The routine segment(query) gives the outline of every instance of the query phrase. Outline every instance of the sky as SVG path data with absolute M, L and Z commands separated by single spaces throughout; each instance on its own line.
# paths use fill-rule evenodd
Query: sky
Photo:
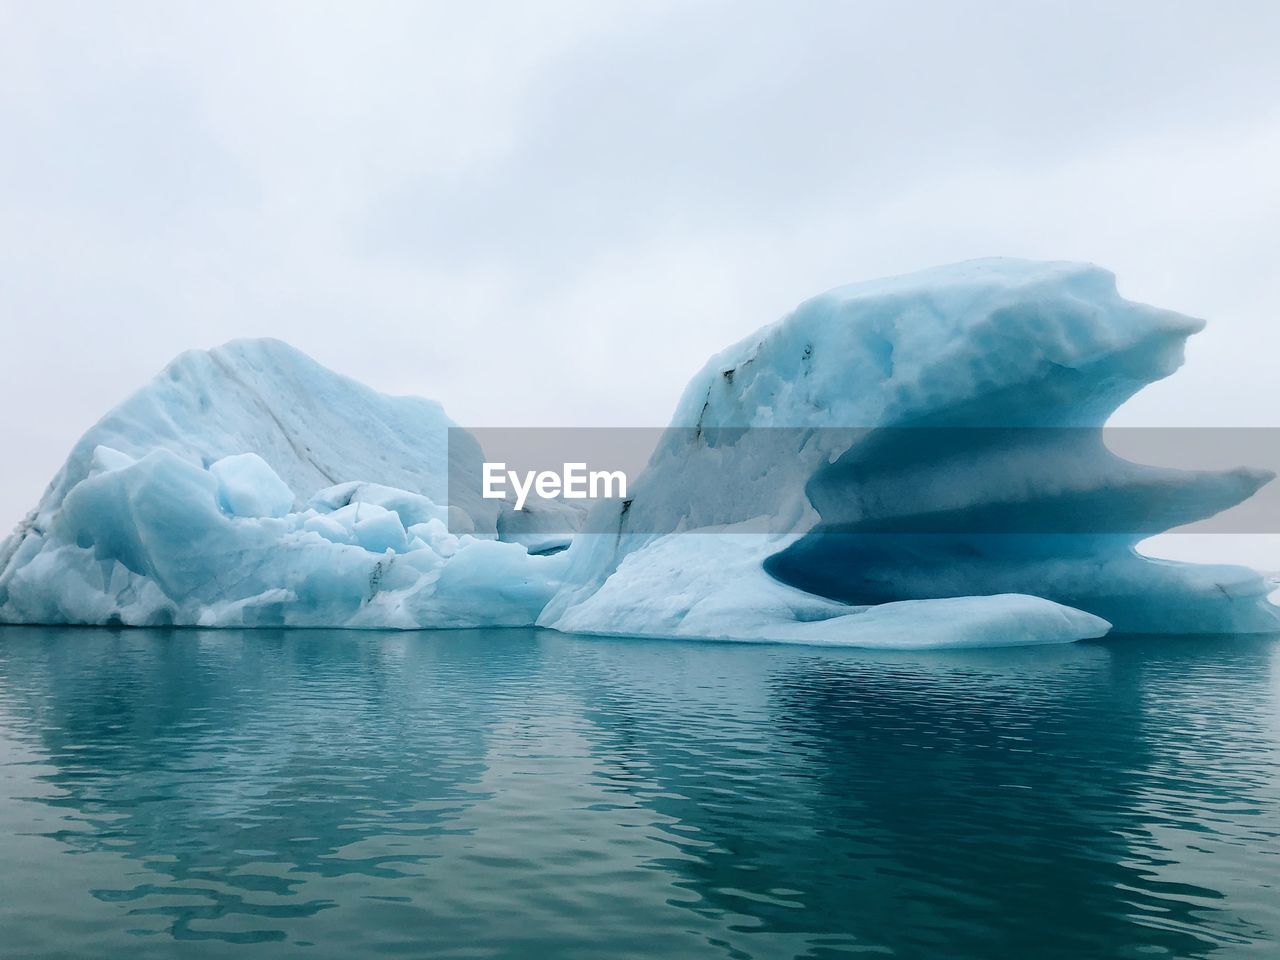
M 1280 344 L 1280 3 L 1262 2 L 729 2 L 347 3 L 79 3 L 0 0 L 0 398 L 0 527 L 7 529 L 31 507 L 79 434 L 182 350 L 246 336 L 276 336 L 382 391 L 434 397 L 464 426 L 657 426 L 666 422 L 684 385 L 710 355 L 832 286 L 974 257 L 996 255 L 1092 261 L 1116 272 L 1123 295 L 1210 319 L 1177 376 L 1147 389 L 1118 413 L 1117 423 L 1172 425 L 1274 425 L 1279 397 L 1274 370 Z

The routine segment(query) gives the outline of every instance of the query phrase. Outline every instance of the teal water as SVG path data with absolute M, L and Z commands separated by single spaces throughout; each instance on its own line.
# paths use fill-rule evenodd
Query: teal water
M 172 631 L 0 628 L 0 956 L 7 958 L 333 957 L 676 958 L 830 957 L 866 953 L 914 957 L 1272 957 L 1280 955 L 1280 646 L 1274 639 L 1123 639 L 1050 648 L 920 654 L 578 638 L 530 630 L 415 633 Z

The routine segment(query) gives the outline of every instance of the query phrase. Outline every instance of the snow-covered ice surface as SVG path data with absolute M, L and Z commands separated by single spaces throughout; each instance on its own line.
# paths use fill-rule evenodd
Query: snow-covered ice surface
M 36 508 L 0 550 L 0 622 L 325 626 L 414 628 L 531 624 L 590 633 L 899 647 L 965 646 L 1068 641 L 1105 634 L 1110 621 L 1128 631 L 1254 631 L 1278 628 L 1264 579 L 1244 569 L 1142 559 L 1133 548 L 1139 536 L 1113 533 L 919 538 L 850 536 L 862 524 L 913 516 L 984 517 L 994 508 L 1036 517 L 1076 507 L 1123 526 L 1127 513 L 1164 501 L 1154 494 L 1176 488 L 1181 511 L 1157 518 L 1170 525 L 1217 512 L 1248 496 L 1270 477 L 1250 470 L 1198 475 L 1138 467 L 1108 454 L 1095 430 L 1038 433 L 948 459 L 894 446 L 899 427 L 1096 427 L 1129 394 L 1176 369 L 1196 320 L 1122 300 L 1105 270 L 1074 264 L 991 259 L 835 290 L 712 359 L 686 390 L 668 431 L 625 503 L 600 503 L 566 551 L 565 516 L 517 514 L 479 497 L 481 449 L 461 436 L 436 402 L 377 394 L 276 341 L 243 341 L 185 354 L 86 433 Z M 450 476 L 476 476 L 476 489 L 446 490 Z M 797 438 L 780 452 L 778 436 Z

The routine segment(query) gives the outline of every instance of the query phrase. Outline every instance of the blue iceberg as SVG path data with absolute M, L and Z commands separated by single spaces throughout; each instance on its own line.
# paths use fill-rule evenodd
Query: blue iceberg
M 1222 511 L 1250 496 L 1271 477 L 1262 471 L 1189 472 L 1134 465 L 1107 451 L 1099 428 L 1126 397 L 1181 365 L 1185 340 L 1201 322 L 1119 298 L 1112 275 L 1090 265 L 1001 260 L 971 262 L 831 291 L 713 358 L 687 387 L 669 427 L 625 502 L 600 501 L 572 538 L 558 525 L 566 515 L 520 513 L 448 478 L 479 475 L 484 453 L 434 402 L 377 394 L 276 341 L 241 341 L 184 355 L 85 434 L 33 512 L 0 548 L 0 622 L 398 628 L 537 625 L 585 633 L 895 647 L 970 646 L 1072 641 L 1108 632 L 1254 632 L 1280 629 L 1265 579 L 1245 568 L 1183 564 L 1144 558 L 1135 544 L 1154 532 Z
M 588 527 L 614 534 L 579 537 L 561 588 L 539 617 L 541 625 L 582 632 L 833 642 L 833 638 L 869 646 L 987 645 L 1100 636 L 1111 623 L 1128 632 L 1266 632 L 1280 628 L 1266 579 L 1243 567 L 1187 564 L 1145 558 L 1135 545 L 1150 534 L 1218 512 L 1244 500 L 1272 478 L 1266 471 L 1189 472 L 1131 465 L 1105 449 L 1100 425 L 1130 395 L 1181 366 L 1185 341 L 1203 322 L 1120 298 L 1112 274 L 1091 265 L 998 259 L 974 261 L 830 291 L 713 358 L 686 388 L 670 427 L 626 505 L 601 504 Z M 697 531 L 735 537 L 738 550 L 712 546 Z M 926 628 L 923 611 L 950 611 Z
M 463 627 L 531 624 L 557 585 L 562 559 L 530 556 L 524 545 L 497 539 L 500 504 L 463 489 L 446 498 L 449 458 L 465 461 L 458 471 L 478 475 L 483 453 L 458 432 L 439 404 L 416 398 L 384 396 L 325 368 L 281 341 L 252 340 L 184 354 L 82 437 L 34 511 L 0 550 L 0 621 L 23 623 L 234 626 Z

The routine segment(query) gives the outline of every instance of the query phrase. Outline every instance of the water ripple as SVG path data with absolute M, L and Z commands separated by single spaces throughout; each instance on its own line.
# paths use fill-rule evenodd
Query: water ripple
M 578 638 L 526 630 L 409 634 L 320 631 L 132 631 L 0 628 L 0 957 L 119 957 L 200 957 L 836 957 L 862 953 L 957 957 L 1273 956 L 1280 935 L 1280 645 L 1274 640 L 1127 638 L 1049 649 L 910 654 Z

